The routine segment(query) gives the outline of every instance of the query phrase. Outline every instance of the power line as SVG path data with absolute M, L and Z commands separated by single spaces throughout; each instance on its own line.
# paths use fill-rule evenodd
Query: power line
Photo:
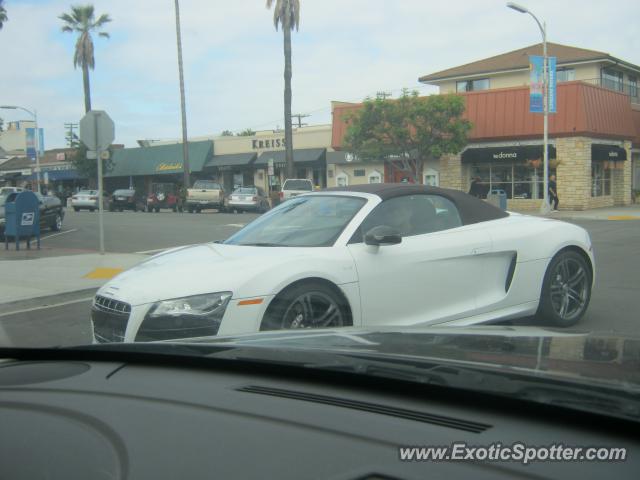
M 301 120 L 303 118 L 309 117 L 312 115 L 308 114 L 295 114 L 291 116 L 294 117 L 296 117 L 298 120 L 297 125 L 298 123 L 297 127 L 300 128 L 303 126 L 309 125 L 306 123 L 302 123 Z
M 69 147 L 72 148 L 78 145 L 78 141 L 79 139 L 75 132 L 78 128 L 78 123 L 65 123 L 64 126 L 67 131 L 65 138 Z

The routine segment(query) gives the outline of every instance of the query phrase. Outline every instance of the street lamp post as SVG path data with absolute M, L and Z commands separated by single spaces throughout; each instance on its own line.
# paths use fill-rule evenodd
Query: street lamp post
M 535 15 L 526 8 L 513 2 L 508 2 L 506 6 L 520 13 L 525 13 L 530 15 L 536 22 L 541 32 L 543 41 L 543 166 L 543 173 L 544 177 L 543 184 L 543 203 L 540 209 L 541 213 L 549 213 L 550 211 L 548 186 L 549 176 L 548 148 L 548 112 L 549 108 L 548 101 L 548 64 L 547 47 L 546 22 L 541 23 Z
M 39 138 L 38 122 L 37 117 L 37 111 L 34 110 L 33 112 L 23 107 L 17 106 L 5 105 L 1 105 L 0 109 L 10 109 L 14 110 L 18 109 L 24 111 L 29 114 L 34 118 L 35 128 L 35 148 L 36 170 L 37 192 L 41 193 L 40 171 L 39 152 L 40 145 Z

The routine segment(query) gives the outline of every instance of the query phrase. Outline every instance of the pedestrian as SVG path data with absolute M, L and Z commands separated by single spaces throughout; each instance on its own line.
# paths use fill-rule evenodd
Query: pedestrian
M 471 181 L 470 188 L 468 194 L 475 197 L 480 198 L 482 197 L 482 193 L 481 190 L 482 188 L 480 184 L 480 178 L 478 177 L 474 177 Z
M 559 198 L 557 192 L 557 186 L 556 179 L 555 175 L 551 175 L 549 179 L 548 185 L 548 189 L 549 199 L 550 204 L 553 203 L 553 210 L 558 211 Z

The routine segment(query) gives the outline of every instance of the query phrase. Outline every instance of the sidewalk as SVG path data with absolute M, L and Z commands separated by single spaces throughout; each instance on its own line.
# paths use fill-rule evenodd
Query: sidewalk
M 640 204 L 635 204 L 627 206 L 609 207 L 599 208 L 581 211 L 563 210 L 556 211 L 549 213 L 548 217 L 567 220 L 615 220 L 619 221 L 624 220 L 640 220 Z M 537 216 L 542 216 L 539 212 L 528 211 L 528 212 L 523 211 L 519 213 Z
M 109 253 L 102 255 L 95 253 L 16 260 L 0 260 L 0 313 L 3 309 L 3 304 L 32 299 L 40 297 L 49 297 L 79 291 L 98 288 L 119 273 L 149 258 L 149 255 L 135 254 L 119 254 Z

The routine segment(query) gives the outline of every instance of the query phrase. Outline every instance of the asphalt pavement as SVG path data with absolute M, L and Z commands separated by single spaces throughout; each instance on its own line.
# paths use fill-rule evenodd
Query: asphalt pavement
M 592 236 L 597 266 L 597 279 L 589 309 L 581 323 L 570 329 L 574 331 L 599 331 L 637 334 L 639 330 L 640 310 L 640 221 L 595 220 L 583 217 L 568 220 L 587 229 Z M 251 214 L 221 214 L 210 212 L 195 214 L 166 212 L 156 213 L 115 212 L 105 214 L 105 244 L 108 252 L 144 255 L 175 246 L 225 239 L 258 216 Z M 90 340 L 89 308 L 92 290 L 85 290 L 76 294 L 66 295 L 0 305 L 0 345 L 41 346 L 83 344 Z M 43 258 L 60 255 L 60 261 L 66 261 L 63 256 L 78 254 L 95 254 L 98 246 L 98 218 L 96 213 L 69 211 L 62 232 L 43 234 L 42 250 L 28 252 L 0 251 L 0 261 L 18 258 Z M 518 325 L 532 325 L 532 319 L 521 319 L 511 322 Z

